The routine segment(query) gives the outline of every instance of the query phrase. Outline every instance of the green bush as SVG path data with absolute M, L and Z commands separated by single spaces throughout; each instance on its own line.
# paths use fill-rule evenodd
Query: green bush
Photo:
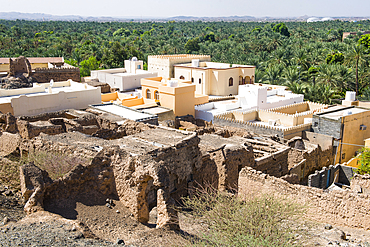
M 360 150 L 361 154 L 359 156 L 360 165 L 358 169 L 356 171 L 357 173 L 362 175 L 365 174 L 370 174 L 370 149 L 368 148 L 363 148 Z
M 247 201 L 242 201 L 234 196 L 218 192 L 212 188 L 205 190 L 198 190 L 195 196 L 188 198 L 184 198 L 184 206 L 191 210 L 185 214 L 201 225 L 205 224 L 208 228 L 198 235 L 199 239 L 191 239 L 192 244 L 198 246 L 299 246 L 293 238 L 294 230 L 289 227 L 291 221 L 298 219 L 303 212 L 303 207 L 297 205 L 287 200 L 269 195 L 263 195 L 249 198 Z

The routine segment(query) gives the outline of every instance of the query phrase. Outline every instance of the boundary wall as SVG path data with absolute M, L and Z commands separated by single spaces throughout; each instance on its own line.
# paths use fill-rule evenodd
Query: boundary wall
M 329 192 L 321 189 L 299 185 L 294 185 L 287 182 L 282 179 L 276 178 L 265 174 L 248 167 L 242 169 L 239 174 L 238 191 L 238 195 L 243 201 L 249 197 L 260 194 L 271 194 L 276 196 L 285 198 L 299 205 L 305 205 L 307 210 L 303 217 L 312 220 L 320 222 L 349 227 L 361 228 L 366 230 L 370 230 L 370 195 L 355 193 L 351 191 L 333 191 Z

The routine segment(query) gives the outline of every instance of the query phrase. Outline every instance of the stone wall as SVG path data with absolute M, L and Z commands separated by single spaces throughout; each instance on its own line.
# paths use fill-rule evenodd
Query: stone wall
M 79 68 L 75 67 L 77 68 L 36 68 L 32 76 L 37 82 L 44 83 L 49 83 L 52 78 L 55 82 L 62 81 L 66 81 L 70 79 L 77 82 L 80 82 L 80 72 Z
M 312 124 L 312 128 L 315 133 L 323 134 L 331 136 L 337 139 L 341 139 L 341 120 L 336 120 L 322 117 L 322 116 L 318 114 L 313 116 Z
M 313 187 L 325 189 L 334 183 L 338 183 L 346 185 L 350 186 L 349 185 L 351 180 L 354 175 L 354 168 L 338 164 L 334 166 L 332 164 L 328 167 L 324 167 L 320 170 L 316 170 L 316 172 L 308 176 L 308 186 Z
M 264 174 L 251 168 L 243 168 L 239 176 L 239 186 L 238 197 L 245 199 L 252 195 L 260 194 L 272 194 L 279 197 L 284 197 L 300 205 L 306 205 L 307 212 L 303 217 L 319 222 L 365 229 L 370 231 L 370 196 L 368 195 L 354 193 L 350 191 L 335 191 L 327 192 L 317 188 L 308 187 L 300 185 L 293 185 L 281 179 Z

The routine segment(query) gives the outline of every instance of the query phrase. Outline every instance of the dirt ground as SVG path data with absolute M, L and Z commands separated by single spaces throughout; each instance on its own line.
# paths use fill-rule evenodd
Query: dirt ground
M 74 209 L 77 213 L 77 219 L 66 219 L 59 215 L 46 212 L 41 212 L 28 216 L 23 212 L 24 203 L 19 190 L 19 184 L 8 179 L 5 172 L 10 171 L 14 175 L 18 167 L 13 167 L 7 159 L 6 163 L 0 163 L 4 169 L 0 183 L 0 246 L 117 246 L 125 244 L 127 246 L 190 246 L 190 238 L 197 238 L 207 228 L 203 225 L 196 224 L 189 218 L 180 213 L 180 223 L 181 231 L 177 232 L 164 229 L 156 229 L 156 207 L 151 211 L 149 224 L 141 224 L 134 219 L 129 210 L 119 201 L 113 199 L 110 207 L 104 204 L 98 205 L 86 205 L 77 201 Z M 320 223 L 302 221 L 293 225 L 299 231 L 295 236 L 295 241 L 303 246 L 357 246 L 370 247 L 370 231 L 337 226 L 332 226 Z

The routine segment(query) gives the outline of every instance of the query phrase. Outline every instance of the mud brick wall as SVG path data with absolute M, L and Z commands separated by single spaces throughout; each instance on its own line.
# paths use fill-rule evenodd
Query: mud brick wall
M 258 158 L 254 161 L 256 161 L 255 167 L 254 165 L 253 168 L 259 171 L 261 171 L 272 176 L 279 177 L 286 175 L 288 172 L 288 157 L 290 148 L 286 148 L 286 149 L 276 152 L 266 157 Z
M 306 205 L 307 211 L 304 217 L 315 221 L 337 225 L 360 228 L 370 230 L 370 195 L 360 194 L 349 191 L 338 191 L 326 192 L 321 189 L 299 185 L 293 185 L 281 179 L 264 174 L 251 168 L 243 168 L 239 175 L 239 187 L 238 196 L 242 199 L 246 199 L 252 195 L 265 194 L 272 194 L 276 196 L 281 196 L 290 200 L 300 205 Z
M 351 189 L 354 190 L 370 195 L 370 175 L 368 174 L 364 175 L 354 174 L 354 175 L 351 181 Z M 362 189 L 359 191 L 358 187 Z
M 38 82 L 43 83 L 49 83 L 52 78 L 55 82 L 59 81 L 66 81 L 69 79 L 74 80 L 72 81 L 80 82 L 80 72 L 79 68 L 54 69 L 42 68 L 37 68 L 33 74 L 32 77 L 36 79 Z

